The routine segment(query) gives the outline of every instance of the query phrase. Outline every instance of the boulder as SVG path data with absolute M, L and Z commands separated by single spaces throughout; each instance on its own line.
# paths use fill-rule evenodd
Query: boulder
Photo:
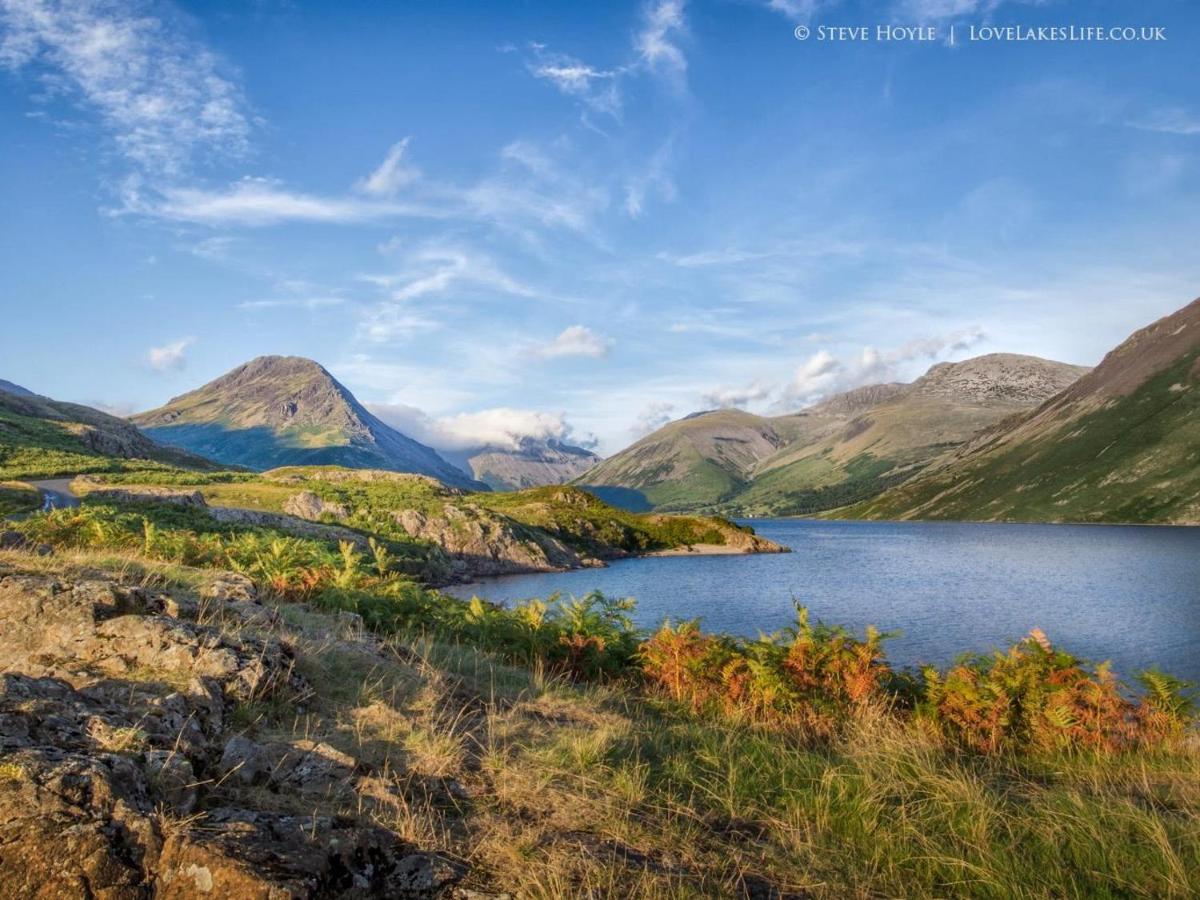
M 287 499 L 283 507 L 284 512 L 307 520 L 318 520 L 327 515 L 338 520 L 342 520 L 348 517 L 349 513 L 346 507 L 342 504 L 326 501 L 312 491 L 303 491 Z

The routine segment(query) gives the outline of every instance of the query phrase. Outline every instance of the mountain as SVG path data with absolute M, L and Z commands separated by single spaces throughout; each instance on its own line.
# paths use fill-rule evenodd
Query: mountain
M 1035 409 L 982 432 L 934 470 L 844 512 L 853 517 L 995 520 L 1200 523 L 1200 304 L 1199 300 L 1134 334 L 1106 356 L 1098 367 Z
M 1037 405 L 1083 375 L 1087 368 L 1025 356 L 994 354 L 956 363 L 939 363 L 913 384 L 880 384 L 857 388 L 791 415 L 765 417 L 734 409 L 699 413 L 669 424 L 612 457 L 579 479 L 610 501 L 663 510 L 711 510 L 750 515 L 804 514 L 864 499 L 906 479 L 983 428 Z
M 455 452 L 441 451 L 444 457 L 477 480 L 498 491 L 508 491 L 566 483 L 592 468 L 602 458 L 591 451 L 561 442 L 553 438 L 545 439 L 526 437 L 521 439 L 516 447 L 486 446 Z
M 476 489 L 482 487 L 428 447 L 396 431 L 366 410 L 352 394 L 315 361 L 297 357 L 265 356 L 254 359 L 198 389 L 172 399 L 166 406 L 133 416 L 132 421 L 155 440 L 191 451 L 221 462 L 261 470 L 290 465 L 339 465 L 355 468 L 373 468 L 430 475 L 451 486 Z
M 146 461 L 193 469 L 213 468 L 208 461 L 177 449 L 157 444 L 124 420 L 83 405 L 55 401 L 6 382 L 0 382 L 0 479 L 31 479 L 133 468 Z
M 6 380 L 0 378 L 0 391 L 16 396 L 31 397 L 37 396 L 34 392 Z

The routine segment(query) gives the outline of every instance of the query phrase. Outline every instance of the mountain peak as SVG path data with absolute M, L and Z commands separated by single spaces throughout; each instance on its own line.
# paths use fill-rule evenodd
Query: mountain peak
M 304 357 L 272 355 L 255 358 L 195 390 L 171 399 L 165 406 L 132 417 L 135 424 L 160 441 L 196 452 L 221 462 L 261 469 L 290 465 L 343 465 L 353 468 L 378 468 L 433 476 L 452 486 L 481 488 L 430 448 L 396 431 L 371 414 L 322 365 Z
M 946 398 L 969 403 L 992 403 L 1037 404 L 1060 392 L 1089 371 L 1088 367 L 1073 365 L 1020 354 L 993 353 L 957 362 L 937 363 L 912 385 L 913 392 L 921 396 Z

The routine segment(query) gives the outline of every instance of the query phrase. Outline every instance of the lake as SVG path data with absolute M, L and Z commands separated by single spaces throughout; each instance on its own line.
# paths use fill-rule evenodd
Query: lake
M 793 600 L 809 606 L 813 617 L 861 630 L 868 624 L 903 634 L 888 643 L 888 659 L 901 666 L 923 662 L 946 664 L 963 651 L 987 651 L 1025 635 L 1036 625 L 1071 652 L 1096 660 L 1111 659 L 1120 675 L 1154 665 L 1189 680 L 1200 681 L 1200 528 L 1058 525 L 860 522 L 762 519 L 750 522 L 759 534 L 792 548 L 791 554 L 777 555 L 647 558 L 616 561 L 607 568 L 494 578 L 451 589 L 452 594 L 508 601 L 562 592 L 579 596 L 593 589 L 638 599 L 636 622 L 649 629 L 665 619 L 702 618 L 705 629 L 748 635 L 777 629 L 793 622 Z

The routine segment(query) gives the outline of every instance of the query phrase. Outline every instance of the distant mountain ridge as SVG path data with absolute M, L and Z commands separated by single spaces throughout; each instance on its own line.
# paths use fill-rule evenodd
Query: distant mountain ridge
M 315 361 L 299 357 L 260 356 L 197 389 L 172 399 L 165 406 L 130 417 L 132 422 L 156 440 L 226 463 L 262 470 L 291 465 L 339 465 L 355 468 L 375 468 L 428 475 L 456 488 L 478 489 L 483 486 L 441 457 L 436 451 L 400 433 L 368 411 L 349 391 Z
M 441 451 L 446 458 L 475 479 L 486 484 L 494 490 L 507 491 L 567 483 L 598 463 L 602 458 L 590 450 L 565 443 L 554 438 L 542 439 L 528 436 L 520 439 L 516 447 L 489 445 L 452 452 Z
M 980 432 L 936 469 L 837 514 L 867 518 L 1200 523 L 1200 299 L 1135 333 L 1106 356 L 1100 365 L 1033 410 Z
M 805 514 L 863 499 L 905 480 L 982 429 L 1015 414 L 1030 409 L 1078 379 L 1088 368 L 1014 354 L 990 354 L 961 362 L 937 364 L 912 384 L 877 384 L 853 389 L 793 414 L 766 417 L 735 409 L 709 411 L 672 422 L 579 477 L 576 482 L 593 488 L 612 502 L 667 511 L 713 511 L 751 515 Z

